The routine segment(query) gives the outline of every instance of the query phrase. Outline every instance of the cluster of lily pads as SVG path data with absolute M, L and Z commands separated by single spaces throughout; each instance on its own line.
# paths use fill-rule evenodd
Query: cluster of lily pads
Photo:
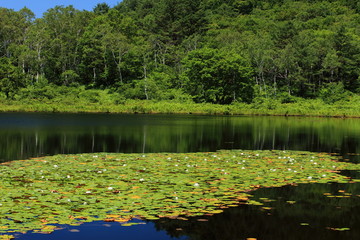
M 186 219 L 191 216 L 210 215 L 222 212 L 223 208 L 245 204 L 257 204 L 249 199 L 251 192 L 261 187 L 273 187 L 291 184 L 319 182 L 317 183 L 357 181 L 338 174 L 338 170 L 360 170 L 360 165 L 336 161 L 337 157 L 329 154 L 293 151 L 253 151 L 231 150 L 212 153 L 179 153 L 125 154 L 108 153 L 69 155 L 59 155 L 21 161 L 14 161 L 0 165 L 0 233 L 5 234 L 12 232 L 25 232 L 31 230 L 42 232 L 51 232 L 60 224 L 76 224 L 93 221 L 115 221 L 125 224 L 133 218 L 153 220 L 165 217 L 170 218 Z

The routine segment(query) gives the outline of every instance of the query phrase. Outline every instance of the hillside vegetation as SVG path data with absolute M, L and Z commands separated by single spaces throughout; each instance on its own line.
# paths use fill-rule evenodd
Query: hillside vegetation
M 360 2 L 349 0 L 197 0 L 124 0 L 112 9 L 105 3 L 99 4 L 91 11 L 80 11 L 71 6 L 57 6 L 49 10 L 40 18 L 35 18 L 33 13 L 27 8 L 16 11 L 0 7 L 0 97 L 7 105 L 15 102 L 25 104 L 58 100 L 66 105 L 69 91 L 75 102 L 99 102 L 100 98 L 111 99 L 111 104 L 120 105 L 132 99 L 189 103 L 238 104 L 254 109 L 259 108 L 272 109 L 274 104 L 294 104 L 302 105 L 302 101 L 314 101 L 323 105 L 353 106 L 359 112 L 360 74 Z

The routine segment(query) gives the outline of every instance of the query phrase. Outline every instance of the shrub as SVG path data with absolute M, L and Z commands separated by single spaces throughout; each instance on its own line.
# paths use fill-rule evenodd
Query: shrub
M 351 93 L 347 91 L 344 89 L 344 85 L 342 82 L 338 82 L 338 83 L 333 82 L 325 85 L 324 86 L 320 91 L 319 96 L 324 102 L 328 104 L 332 104 L 337 101 L 344 99 L 350 96 Z

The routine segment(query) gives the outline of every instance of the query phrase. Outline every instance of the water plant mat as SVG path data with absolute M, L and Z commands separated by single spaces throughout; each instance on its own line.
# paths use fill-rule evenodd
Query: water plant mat
M 127 226 L 129 220 L 136 218 L 151 220 L 165 217 L 183 219 L 191 216 L 210 215 L 222 212 L 222 209 L 240 204 L 258 204 L 249 198 L 252 191 L 262 187 L 272 187 L 303 183 L 351 182 L 358 181 L 339 174 L 339 170 L 360 170 L 360 165 L 337 161 L 338 157 L 329 154 L 293 151 L 260 151 L 226 150 L 212 153 L 177 153 L 121 154 L 109 153 L 66 155 L 59 155 L 0 164 L 0 232 L 4 240 L 12 232 L 26 232 L 30 230 L 37 232 L 51 232 L 61 224 L 78 224 L 85 222 L 104 220 L 109 221 L 116 221 Z

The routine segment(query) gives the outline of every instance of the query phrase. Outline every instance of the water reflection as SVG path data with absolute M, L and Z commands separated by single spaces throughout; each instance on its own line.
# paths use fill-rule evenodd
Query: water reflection
M 277 188 L 260 189 L 254 192 L 254 199 L 265 204 L 261 206 L 252 206 L 246 205 L 225 209 L 223 213 L 212 216 L 203 216 L 196 218 L 191 218 L 187 221 L 172 219 L 162 219 L 154 221 L 149 221 L 144 225 L 139 225 L 128 227 L 120 227 L 119 223 L 99 222 L 85 223 L 79 226 L 65 226 L 62 230 L 58 230 L 50 235 L 33 234 L 15 235 L 20 240 L 35 240 L 85 239 L 89 240 L 102 238 L 111 239 L 168 240 L 172 239 L 191 240 L 228 240 L 253 238 L 260 239 L 293 240 L 306 240 L 310 239 L 325 240 L 356 239 L 360 236 L 359 224 L 360 220 L 360 203 L 359 199 L 360 189 L 360 183 L 352 184 L 336 184 L 302 184 L 296 187 L 288 186 Z M 346 228 L 350 230 L 335 231 L 330 228 Z M 330 197 L 326 194 L 337 196 L 348 196 L 346 197 Z
M 0 113 L 0 160 L 4 161 L 64 153 L 99 152 L 122 152 L 126 153 L 139 152 L 181 152 L 214 151 L 221 149 L 283 149 L 334 152 L 340 153 L 355 162 L 359 162 L 360 144 L 360 119 L 300 118 L 268 117 L 196 116 L 161 115 L 118 115 L 96 114 L 48 114 Z
M 44 114 L 0 113 L 0 161 L 4 161 L 64 153 L 101 152 L 184 152 L 213 151 L 221 149 L 270 149 L 319 151 L 340 153 L 347 159 L 360 164 L 360 119 L 304 118 L 263 117 L 198 116 L 156 115 L 117 115 L 95 114 Z M 128 238 L 135 239 L 134 235 L 139 234 L 138 239 L 169 239 L 169 236 L 192 240 L 205 239 L 209 240 L 244 239 L 248 238 L 288 240 L 323 239 L 357 239 L 360 234 L 358 225 L 360 208 L 359 202 L 360 184 L 313 184 L 271 189 L 260 189 L 253 194 L 255 199 L 268 198 L 277 200 L 266 204 L 272 210 L 263 210 L 258 206 L 242 206 L 225 210 L 224 213 L 209 217 L 207 222 L 192 219 L 188 221 L 170 220 L 160 220 L 149 224 L 149 228 L 142 226 L 128 228 L 130 236 L 121 228 L 114 227 L 109 236 L 104 225 L 96 227 L 90 223 L 77 227 L 84 236 L 65 230 L 56 232 L 50 236 L 44 235 L 44 239 L 96 239 L 103 237 L 113 239 Z M 348 198 L 326 198 L 323 193 L 338 194 L 340 190 L 352 195 Z M 19 239 L 40 239 L 41 235 L 31 234 L 24 234 Z M 359 178 L 359 172 L 346 170 L 343 174 L 353 178 Z M 327 227 L 346 227 L 352 230 L 340 232 L 327 229 Z M 164 230 L 160 235 L 148 233 L 146 229 L 154 230 L 154 225 L 157 230 Z M 297 201 L 290 205 L 288 201 Z M 309 223 L 304 227 L 300 223 Z
M 90 223 L 85 223 L 79 226 L 59 226 L 63 228 L 55 231 L 49 235 L 50 234 L 31 233 L 33 234 L 15 234 L 16 239 L 21 240 L 62 240 L 66 239 L 68 240 L 72 239 L 76 240 L 83 239 L 89 240 L 108 239 L 120 239 L 143 240 L 184 240 L 188 237 L 170 238 L 166 231 L 160 231 L 155 229 L 154 224 L 149 222 L 145 224 L 136 225 L 129 227 L 120 227 L 120 224 L 115 222 L 92 222 Z M 135 220 L 131 222 L 139 222 L 144 223 L 139 220 Z
M 296 187 L 292 186 L 288 186 L 280 188 L 261 189 L 254 192 L 254 199 L 261 201 L 265 201 L 264 206 L 250 206 L 244 205 L 239 207 L 227 209 L 222 214 L 218 214 L 211 217 L 201 217 L 201 220 L 205 218 L 209 221 L 199 221 L 195 217 L 189 221 L 169 220 L 158 220 L 155 224 L 158 230 L 167 230 L 172 237 L 188 236 L 190 240 L 227 240 L 252 238 L 261 239 L 292 240 L 301 240 L 316 239 L 321 240 L 358 239 L 360 235 L 360 227 L 359 229 L 360 215 L 356 213 L 360 212 L 360 202 L 357 195 L 360 194 L 360 183 L 355 184 L 304 184 Z M 338 196 L 349 196 L 347 197 L 327 197 L 324 193 L 329 193 Z M 340 231 L 331 230 L 331 228 L 346 228 L 350 230 Z M 263 198 L 268 198 L 273 201 L 268 202 Z M 180 227 L 183 231 L 177 231 Z

